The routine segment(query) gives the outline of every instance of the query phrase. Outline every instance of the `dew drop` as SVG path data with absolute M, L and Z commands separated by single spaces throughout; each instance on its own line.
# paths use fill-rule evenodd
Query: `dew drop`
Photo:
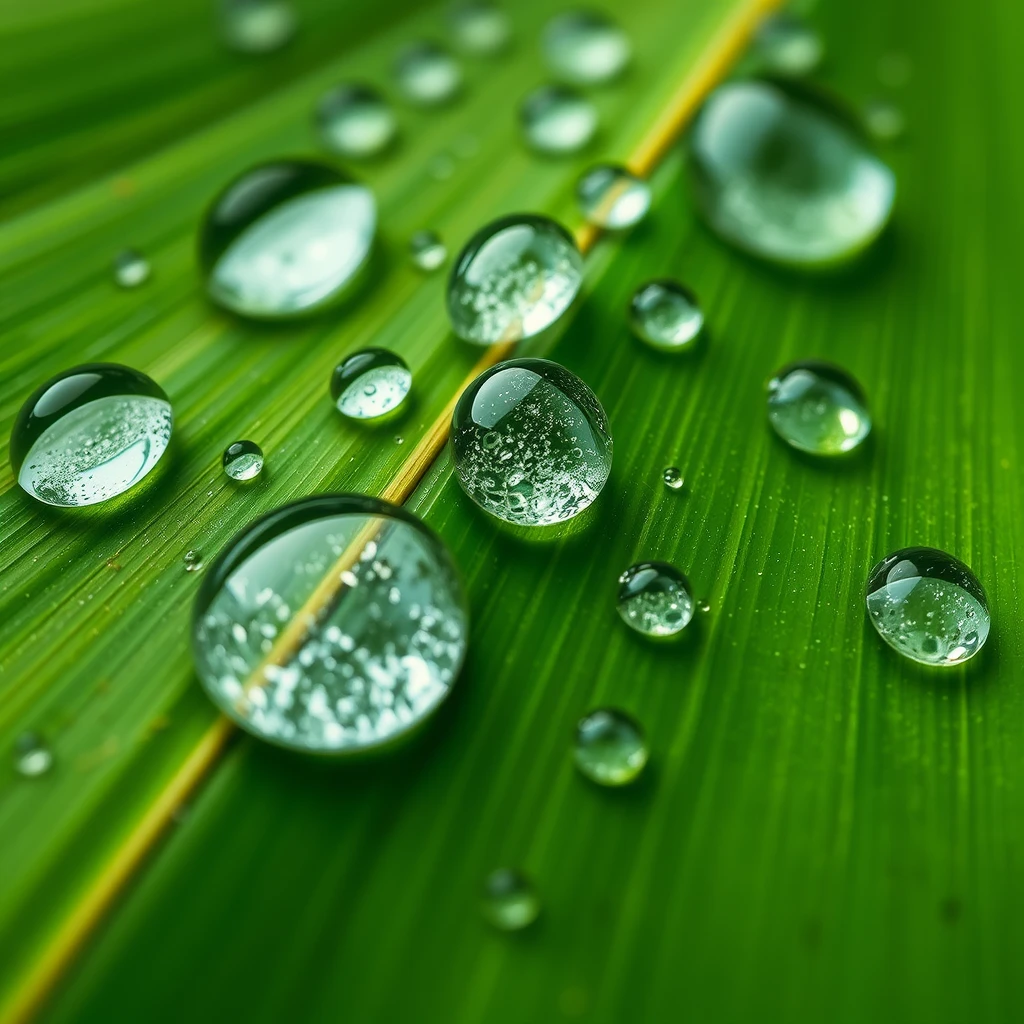
M 183 559 L 186 572 L 196 572 L 202 569 L 204 565 L 203 559 L 201 553 L 193 549 L 189 549 L 185 554 Z
M 116 255 L 113 265 L 114 276 L 116 284 L 122 288 L 129 289 L 137 287 L 146 282 L 150 278 L 151 270 L 148 260 L 138 251 L 134 249 L 124 249 Z
M 755 35 L 754 42 L 756 53 L 764 70 L 770 73 L 795 77 L 810 74 L 820 65 L 824 54 L 824 45 L 818 33 L 800 17 L 786 12 L 769 15 L 762 21 Z
M 625 571 L 619 578 L 617 609 L 624 622 L 637 632 L 649 637 L 662 638 L 674 636 L 682 632 L 692 620 L 694 609 L 694 600 L 689 582 L 683 574 L 673 566 L 663 562 L 654 561 L 636 564 Z
M 264 458 L 262 450 L 256 443 L 250 440 L 241 440 L 233 443 L 225 449 L 222 459 L 223 467 L 227 476 L 236 481 L 249 481 L 260 475 L 264 465 Z
M 641 285 L 631 299 L 629 311 L 630 328 L 637 337 L 659 351 L 676 352 L 692 349 L 703 331 L 704 317 L 695 295 L 680 283 L 670 280 L 656 280 Z
M 601 164 L 593 167 L 584 173 L 577 183 L 576 194 L 581 211 L 588 221 L 598 226 L 611 229 L 620 229 L 632 226 L 644 218 L 650 206 L 651 194 L 648 184 L 621 165 Z
M 576 10 L 557 15 L 548 22 L 542 36 L 543 54 L 550 70 L 561 80 L 579 85 L 594 85 L 610 81 L 622 73 L 631 59 L 631 44 L 625 32 L 608 16 L 596 11 Z
M 222 37 L 226 45 L 237 52 L 256 55 L 270 53 L 280 49 L 290 41 L 295 33 L 297 21 L 293 5 L 285 0 L 220 0 L 220 21 Z
M 537 152 L 550 155 L 571 154 L 582 150 L 593 138 L 598 125 L 598 110 L 589 100 L 570 87 L 559 85 L 545 85 L 537 88 L 527 95 L 521 104 L 519 113 L 522 130 L 528 145 Z
M 427 107 L 444 105 L 454 99 L 462 89 L 462 71 L 460 65 L 448 51 L 439 45 L 428 41 L 422 41 L 409 44 L 398 56 L 394 65 L 394 73 L 398 86 L 408 101 L 416 105 Z
M 412 376 L 405 362 L 397 354 L 382 348 L 367 348 L 345 358 L 333 371 L 330 386 L 331 395 L 339 412 L 353 420 L 369 420 L 388 415 L 398 409 L 409 395 L 412 384 Z
M 670 466 L 665 468 L 662 474 L 662 479 L 665 485 L 670 489 L 674 491 L 680 491 L 684 486 L 684 479 L 682 474 L 678 467 Z
M 866 103 L 863 113 L 865 128 L 872 137 L 881 142 L 887 142 L 894 141 L 902 137 L 905 131 L 905 119 L 901 109 L 889 100 L 878 98 Z
M 327 91 L 319 101 L 316 118 L 321 137 L 331 151 L 352 159 L 364 159 L 378 156 L 391 146 L 397 134 L 397 121 L 390 105 L 380 92 L 371 86 L 360 84 L 341 84 Z
M 536 920 L 540 912 L 541 907 L 538 895 L 531 881 L 521 872 L 515 869 L 503 868 L 491 873 L 484 882 L 481 908 L 485 919 L 496 928 L 505 931 L 515 931 L 525 928 Z
M 410 239 L 409 246 L 410 256 L 414 266 L 425 272 L 431 272 L 440 268 L 447 259 L 447 249 L 443 241 L 434 230 L 424 229 L 414 233 Z
M 450 30 L 456 46 L 465 53 L 477 56 L 490 56 L 501 52 L 507 48 L 511 39 L 511 23 L 507 13 L 498 4 L 480 0 L 469 0 L 454 5 L 449 14 Z
M 622 786 L 634 782 L 639 776 L 648 760 L 649 753 L 642 727 L 626 712 L 612 707 L 592 710 L 577 723 L 574 748 L 574 757 L 577 767 L 586 777 L 602 786 Z
M 51 768 L 54 760 L 52 751 L 40 735 L 34 732 L 23 732 L 15 741 L 13 749 L 13 758 L 14 768 L 18 775 L 24 778 L 37 778 L 47 773 Z
M 396 445 L 400 445 L 404 444 L 404 437 L 400 435 L 395 435 L 394 441 Z

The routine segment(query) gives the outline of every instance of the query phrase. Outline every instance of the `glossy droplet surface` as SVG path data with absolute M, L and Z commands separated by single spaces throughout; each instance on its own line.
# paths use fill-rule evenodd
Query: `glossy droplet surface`
M 866 104 L 863 113 L 865 128 L 872 137 L 883 142 L 893 141 L 901 137 L 905 131 L 905 119 L 902 111 L 897 105 L 886 99 L 875 99 Z
M 308 498 L 272 512 L 240 533 L 207 569 L 196 601 L 193 623 L 193 652 L 199 678 L 213 702 L 246 730 L 267 741 L 293 749 L 321 753 L 339 753 L 381 746 L 423 722 L 447 696 L 464 659 L 468 632 L 467 604 L 451 559 L 438 538 L 404 509 L 357 494 Z
M 802 19 L 792 14 L 784 12 L 770 15 L 762 21 L 755 35 L 755 47 L 762 66 L 766 71 L 781 75 L 799 76 L 808 74 L 816 69 L 821 62 L 824 54 L 824 45 L 818 33 Z
M 647 214 L 651 201 L 651 194 L 648 184 L 621 165 L 603 164 L 590 168 L 577 182 L 576 195 L 581 211 L 588 221 L 598 226 L 613 229 L 621 229 L 638 223 Z
M 205 217 L 200 234 L 200 259 L 210 297 L 218 304 L 238 314 L 260 319 L 284 319 L 308 314 L 329 306 L 345 296 L 369 257 L 376 232 L 376 202 L 370 189 L 324 164 L 308 161 L 280 161 L 257 166 L 236 179 L 216 198 Z
M 183 560 L 186 572 L 197 572 L 203 568 L 204 562 L 201 553 L 193 549 L 189 549 L 185 554 Z
M 453 330 L 464 340 L 483 345 L 520 340 L 534 336 L 553 324 L 568 308 L 579 291 L 583 276 L 582 259 L 573 239 L 559 223 L 539 215 L 521 214 L 502 218 L 487 225 L 469 240 L 454 263 L 448 283 L 447 307 Z
M 221 0 L 220 9 L 221 33 L 227 47 L 241 53 L 257 54 L 269 53 L 280 49 L 290 41 L 296 31 L 297 21 L 293 5 L 285 0 Z
M 391 146 L 397 134 L 397 121 L 391 106 L 381 93 L 371 86 L 360 84 L 341 84 L 324 93 L 318 104 L 316 118 L 320 134 L 328 148 L 341 155 L 353 159 L 364 159 L 379 155 Z
M 248 481 L 253 479 L 261 473 L 264 465 L 264 457 L 262 449 L 254 442 L 250 440 L 241 440 L 233 443 L 224 451 L 222 459 L 223 467 L 227 476 L 236 481 Z
M 540 153 L 555 155 L 575 153 L 586 147 L 593 138 L 598 126 L 597 108 L 585 97 L 570 87 L 558 85 L 545 85 L 537 88 L 525 97 L 520 107 L 520 122 L 524 137 L 531 148 Z
M 665 468 L 662 475 L 662 479 L 664 483 L 669 489 L 678 491 L 684 487 L 684 479 L 682 474 L 678 467 L 670 466 Z
M 708 225 L 728 243 L 769 261 L 809 269 L 845 262 L 862 251 L 878 236 L 891 216 L 895 193 L 895 176 L 836 115 L 769 82 L 739 81 L 722 85 L 708 98 L 691 131 L 689 165 L 697 205 Z
M 692 621 L 695 603 L 689 581 L 678 569 L 667 563 L 655 561 L 637 564 L 626 570 L 619 578 L 617 609 L 624 622 L 634 630 L 646 636 L 661 638 L 677 635 Z
M 431 272 L 440 268 L 447 258 L 447 249 L 443 241 L 435 231 L 426 229 L 415 232 L 410 239 L 409 246 L 410 256 L 413 263 L 418 269 L 427 272 Z
M 23 405 L 11 430 L 10 459 L 22 489 L 46 504 L 65 507 L 80 507 L 104 502 L 133 488 L 155 468 L 169 445 L 173 423 L 172 409 L 165 393 L 154 381 L 139 371 L 116 364 L 95 363 L 76 367 L 57 375 L 34 392 Z
M 548 22 L 542 34 L 542 49 L 548 68 L 561 80 L 582 85 L 600 84 L 614 79 L 627 67 L 631 57 L 631 46 L 628 36 L 610 17 L 598 11 L 576 10 L 557 15 Z
M 512 32 L 510 19 L 506 11 L 496 3 L 485 0 L 469 0 L 456 4 L 450 11 L 449 22 L 452 35 L 456 45 L 467 53 L 479 56 L 493 55 L 502 51 L 509 45 Z
M 121 287 L 128 289 L 138 287 L 149 279 L 151 272 L 150 263 L 141 253 L 134 249 L 125 249 L 118 253 L 114 260 L 113 266 L 115 282 Z
M 437 106 L 447 103 L 457 96 L 462 86 L 462 71 L 458 62 L 449 52 L 439 45 L 426 40 L 408 45 L 395 60 L 394 71 L 398 87 L 409 102 L 421 106 Z
M 484 510 L 504 521 L 521 526 L 543 526 L 565 521 L 581 513 L 595 500 L 608 479 L 612 462 L 612 442 L 605 413 L 596 396 L 579 378 L 558 364 L 544 359 L 523 358 L 502 362 L 484 372 L 462 393 L 453 416 L 451 439 L 457 477 L 464 491 Z
M 334 369 L 330 386 L 331 395 L 339 412 L 353 420 L 369 420 L 384 416 L 394 411 L 404 402 L 411 390 L 412 376 L 405 362 L 396 354 L 383 348 L 368 348 L 347 357 Z
M 695 295 L 677 281 L 659 280 L 645 283 L 638 288 L 631 300 L 629 310 L 629 321 L 632 332 L 641 340 L 661 351 L 684 351 L 694 346 L 704 327 L 704 317 Z
M 49 747 L 41 736 L 34 732 L 24 732 L 16 739 L 13 748 L 13 763 L 16 773 L 24 778 L 37 778 L 47 773 L 53 765 L 53 754 Z
M 780 437 L 793 447 L 812 454 L 830 456 L 844 454 L 858 447 L 871 432 L 871 420 L 863 390 L 854 378 L 844 370 L 831 364 L 814 361 L 808 361 L 790 365 L 779 372 L 768 384 L 768 414 L 770 423 Z
M 537 919 L 541 908 L 539 897 L 531 881 L 521 872 L 515 869 L 503 868 L 490 873 L 484 884 L 481 905 L 482 912 L 487 921 L 499 930 L 514 931 L 527 927 Z
M 642 727 L 626 712 L 613 708 L 602 708 L 590 712 L 579 721 L 575 734 L 574 757 L 577 767 L 586 777 L 603 786 L 622 786 L 635 781 L 648 761 L 648 749 Z
M 867 585 L 866 600 L 869 618 L 880 636 L 899 653 L 921 664 L 944 666 L 960 664 L 978 653 L 988 638 L 991 621 L 985 592 L 977 578 L 968 566 L 941 550 L 923 547 L 898 550 L 872 569 Z

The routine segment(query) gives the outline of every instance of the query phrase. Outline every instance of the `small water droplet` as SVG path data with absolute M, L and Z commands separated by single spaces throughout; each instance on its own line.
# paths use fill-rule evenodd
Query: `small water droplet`
M 53 762 L 53 754 L 49 747 L 40 735 L 34 732 L 23 732 L 15 741 L 13 751 L 14 768 L 17 773 L 24 778 L 36 778 L 45 774 L 51 769 Z
M 662 476 L 663 481 L 668 488 L 675 491 L 681 490 L 684 486 L 684 479 L 682 474 L 678 467 L 670 466 L 664 469 Z
M 547 23 L 542 36 L 542 47 L 545 59 L 551 71 L 561 80 L 580 85 L 593 85 L 610 81 L 623 72 L 631 58 L 631 46 L 628 36 L 609 16 L 597 11 L 577 10 L 556 15 Z
M 400 445 L 404 444 L 404 437 L 401 435 L 395 435 L 394 441 L 396 445 Z
M 636 564 L 625 571 L 619 578 L 617 609 L 623 621 L 633 629 L 647 637 L 662 638 L 674 636 L 682 632 L 693 618 L 694 601 L 689 581 L 678 569 L 667 563 L 655 561 Z
M 230 49 L 247 54 L 266 54 L 280 49 L 290 41 L 296 31 L 297 21 L 293 5 L 285 0 L 221 0 L 220 9 L 221 32 L 225 43 Z
M 580 720 L 577 726 L 574 747 L 574 757 L 577 767 L 586 777 L 603 786 L 622 786 L 636 781 L 648 760 L 648 750 L 642 727 L 626 712 L 613 708 L 602 708 L 590 712 Z
M 469 0 L 454 5 L 449 14 L 449 25 L 455 44 L 464 52 L 477 56 L 489 56 L 499 53 L 508 47 L 511 37 L 511 23 L 507 13 L 497 4 L 481 0 Z
M 893 141 L 902 137 L 905 131 L 905 119 L 901 109 L 889 100 L 878 98 L 866 103 L 863 114 L 865 127 L 871 136 L 881 142 Z
M 134 249 L 124 249 L 116 255 L 113 266 L 115 282 L 121 287 L 128 289 L 138 287 L 149 279 L 151 271 L 150 264 L 140 252 Z
M 527 143 L 538 152 L 552 155 L 576 153 L 585 147 L 593 138 L 598 125 L 598 110 L 589 100 L 570 87 L 559 85 L 544 85 L 535 89 L 525 97 L 520 107 L 520 123 Z
M 424 229 L 414 233 L 410 239 L 409 246 L 410 256 L 415 267 L 426 272 L 431 272 L 440 268 L 444 263 L 447 257 L 447 248 L 438 234 L 434 230 Z
M 809 74 L 819 66 L 824 54 L 824 45 L 818 33 L 800 17 L 786 12 L 771 14 L 762 21 L 755 35 L 754 44 L 763 69 L 770 73 L 797 77 Z
M 587 220 L 598 226 L 611 229 L 620 229 L 634 225 L 644 218 L 649 208 L 651 199 L 649 185 L 626 168 L 619 165 L 603 164 L 589 168 L 578 181 L 576 189 L 577 200 L 581 210 Z
M 698 607 L 698 611 L 703 614 L 708 614 L 711 610 L 711 605 L 709 601 L 704 600 L 699 603 Z
M 264 458 L 262 450 L 256 443 L 249 440 L 241 440 L 233 443 L 224 451 L 222 460 L 225 473 L 232 479 L 238 481 L 248 481 L 253 479 L 261 473 L 264 465 Z
M 680 283 L 670 280 L 656 280 L 641 285 L 631 299 L 629 311 L 630 328 L 639 339 L 660 351 L 677 352 L 693 348 L 704 327 L 704 317 L 695 295 Z
M 438 44 L 427 41 L 419 41 L 411 44 L 401 51 L 394 64 L 394 72 L 399 88 L 409 102 L 421 106 L 438 106 L 449 102 L 457 96 L 462 87 L 462 71 L 460 65 L 450 53 Z
M 201 553 L 193 549 L 189 549 L 185 554 L 183 559 L 186 572 L 195 572 L 201 570 L 204 565 L 203 559 Z
M 391 106 L 381 93 L 372 86 L 346 83 L 332 88 L 322 96 L 317 107 L 317 121 L 320 133 L 326 145 L 333 151 L 351 159 L 363 159 L 378 156 L 390 147 L 397 134 L 397 122 Z
M 331 395 L 339 412 L 353 420 L 369 420 L 388 415 L 398 409 L 409 395 L 412 384 L 412 376 L 405 362 L 396 354 L 383 348 L 367 348 L 345 358 L 333 371 L 330 386 Z
M 485 880 L 482 898 L 482 912 L 487 921 L 500 930 L 513 931 L 525 928 L 537 919 L 541 908 L 539 898 L 533 885 L 523 873 L 514 869 L 503 868 L 494 871 Z

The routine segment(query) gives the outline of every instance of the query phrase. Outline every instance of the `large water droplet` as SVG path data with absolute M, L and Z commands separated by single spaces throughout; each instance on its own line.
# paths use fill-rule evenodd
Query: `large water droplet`
M 227 476 L 236 481 L 248 481 L 253 479 L 261 473 L 264 465 L 264 458 L 262 448 L 251 440 L 241 440 L 233 443 L 225 449 L 222 460 L 224 470 Z
M 438 106 L 451 101 L 460 92 L 462 85 L 462 71 L 460 65 L 448 51 L 433 42 L 422 41 L 410 44 L 398 56 L 395 62 L 394 71 L 399 88 L 410 102 L 420 106 Z
M 37 778 L 47 773 L 53 765 L 53 754 L 49 747 L 40 735 L 34 732 L 24 732 L 14 742 L 13 755 L 14 770 L 24 778 Z
M 330 386 L 331 395 L 339 411 L 348 418 L 359 420 L 375 419 L 393 413 L 404 402 L 411 390 L 412 376 L 405 362 L 396 354 L 385 348 L 366 348 L 347 357 L 333 371 Z
M 542 48 L 547 63 L 552 72 L 562 80 L 583 85 L 597 84 L 609 81 L 619 75 L 628 64 L 631 56 L 631 47 L 629 39 L 622 29 L 605 14 L 595 11 L 580 10 L 562 13 L 551 19 L 545 28 L 542 37 Z
M 544 85 L 535 89 L 525 97 L 520 108 L 520 121 L 526 142 L 535 150 L 541 153 L 554 155 L 574 153 L 582 149 L 592 140 L 598 125 L 597 109 L 590 101 L 570 87 L 558 85 Z
M 113 266 L 115 282 L 121 287 L 128 289 L 137 287 L 149 280 L 151 269 L 148 260 L 138 251 L 134 249 L 125 249 L 118 253 L 114 260 Z
M 793 447 L 811 454 L 833 456 L 852 451 L 864 441 L 871 429 L 871 420 L 863 390 L 852 376 L 838 366 L 816 361 L 805 361 L 785 367 L 769 382 L 768 411 L 770 423 L 781 438 Z
M 292 4 L 286 0 L 221 0 L 220 11 L 221 32 L 226 46 L 238 52 L 252 54 L 264 54 L 278 50 L 288 43 L 296 32 L 297 20 Z
M 333 151 L 351 159 L 364 159 L 379 155 L 391 145 L 397 135 L 397 122 L 390 104 L 374 87 L 360 84 L 342 84 L 331 89 L 323 95 L 317 106 L 317 121 L 320 133 L 326 145 Z
M 880 636 L 900 654 L 923 664 L 945 666 L 962 663 L 978 653 L 988 638 L 991 620 L 984 589 L 969 567 L 945 552 L 933 548 L 917 547 L 897 551 L 875 566 L 868 580 L 866 600 L 869 617 Z
M 676 635 L 686 628 L 693 616 L 695 603 L 689 581 L 678 569 L 667 563 L 655 561 L 637 564 L 626 570 L 619 578 L 617 609 L 624 622 L 638 632 L 650 637 L 662 638 Z
M 694 294 L 678 282 L 670 280 L 660 280 L 646 283 L 638 288 L 630 301 L 629 320 L 631 329 L 637 337 L 658 350 L 675 352 L 689 349 L 694 346 L 704 327 L 704 316 Z
M 562 226 L 543 216 L 521 214 L 503 218 L 486 225 L 468 241 L 453 266 L 448 285 L 447 306 L 453 329 L 464 340 L 484 345 L 522 340 L 536 335 L 554 323 L 572 303 L 582 283 L 583 262 L 574 240 Z
M 872 154 L 839 118 L 771 82 L 741 81 L 722 85 L 708 98 L 690 134 L 691 175 L 699 208 L 711 228 L 732 245 L 770 261 L 807 269 L 842 263 L 862 251 L 880 234 L 892 212 L 896 181 L 890 169 Z
M 193 649 L 199 678 L 213 701 L 244 729 L 265 740 L 292 749 L 322 753 L 340 753 L 380 746 L 420 725 L 447 696 L 463 661 L 468 636 L 467 605 L 451 559 L 439 539 L 405 509 L 359 495 L 331 495 L 305 499 L 270 513 L 240 533 L 208 569 L 196 600 L 193 624 Z
M 521 872 L 515 869 L 503 868 L 490 873 L 484 884 L 481 907 L 485 918 L 496 928 L 506 931 L 520 930 L 534 922 L 540 913 L 540 901 L 532 882 Z
M 424 229 L 414 233 L 410 239 L 409 246 L 410 256 L 414 265 L 419 269 L 426 272 L 431 272 L 440 268 L 447 258 L 447 249 L 443 241 L 434 230 Z
M 10 458 L 22 489 L 46 504 L 65 507 L 87 506 L 106 501 L 132 488 L 154 469 L 169 445 L 173 421 L 171 406 L 163 390 L 145 374 L 120 364 L 86 364 L 60 373 L 37 389 L 23 405 L 15 421 L 10 438 Z
M 586 777 L 603 786 L 622 786 L 635 781 L 645 766 L 649 755 L 642 727 L 624 711 L 613 708 L 602 708 L 590 712 L 580 720 L 577 726 L 574 747 L 574 756 L 577 767 Z
M 526 357 L 502 362 L 484 372 L 464 391 L 454 411 L 451 436 L 456 474 L 463 489 L 481 508 L 500 519 L 521 526 L 543 526 L 565 521 L 581 513 L 596 499 L 607 480 L 612 464 L 612 442 L 605 413 L 596 396 L 579 378 L 555 362 Z
M 511 23 L 507 13 L 498 4 L 482 0 L 467 0 L 454 6 L 450 11 L 449 22 L 453 38 L 460 49 L 475 56 L 485 56 L 499 53 L 507 47 L 511 38 Z
M 603 164 L 592 167 L 579 179 L 576 189 L 576 196 L 582 212 L 588 221 L 598 226 L 611 229 L 621 229 L 638 223 L 647 213 L 652 198 L 648 184 L 621 165 Z
M 235 313 L 262 319 L 290 318 L 323 309 L 346 295 L 369 257 L 376 230 L 376 204 L 371 190 L 328 166 L 310 161 L 282 161 L 259 165 L 234 180 L 215 200 L 204 219 L 200 239 L 200 255 L 210 297 Z
M 792 14 L 783 12 L 770 15 L 762 21 L 755 35 L 754 43 L 761 65 L 765 71 L 780 75 L 797 76 L 807 75 L 818 67 L 824 54 L 824 45 L 818 33 L 802 19 Z

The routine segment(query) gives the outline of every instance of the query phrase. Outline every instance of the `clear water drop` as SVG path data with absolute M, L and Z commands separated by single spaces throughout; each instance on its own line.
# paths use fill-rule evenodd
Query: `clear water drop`
M 824 44 L 819 34 L 803 19 L 793 14 L 783 12 L 770 15 L 762 21 L 755 35 L 754 43 L 761 65 L 765 71 L 778 75 L 799 76 L 810 74 L 819 66 L 824 55 Z
M 676 491 L 683 489 L 684 485 L 684 479 L 681 471 L 675 466 L 670 466 L 665 468 L 662 474 L 662 479 L 665 485 L 670 489 Z
M 456 46 L 464 52 L 477 56 L 490 56 L 501 52 L 509 46 L 512 33 L 511 22 L 506 11 L 500 6 L 487 0 L 467 0 L 454 6 L 449 13 L 449 24 Z
M 280 49 L 290 41 L 296 32 L 297 20 L 293 5 L 285 0 L 220 0 L 220 21 L 222 38 L 229 49 L 248 54 L 266 54 Z
M 183 560 L 186 572 L 198 572 L 203 568 L 204 564 L 203 558 L 200 552 L 190 548 L 185 554 Z
M 699 603 L 697 610 L 702 614 L 708 614 L 711 610 L 711 606 L 710 601 L 704 600 Z
M 485 919 L 495 927 L 504 931 L 515 931 L 525 928 L 536 920 L 541 910 L 540 900 L 532 883 L 522 872 L 515 869 L 503 868 L 491 873 L 484 882 L 481 907 Z
M 409 246 L 410 255 L 414 266 L 423 271 L 430 272 L 437 270 L 443 265 L 447 258 L 447 249 L 441 237 L 434 230 L 424 229 L 414 233 L 410 239 Z
M 872 423 L 864 392 L 855 379 L 844 370 L 831 364 L 817 361 L 806 361 L 792 364 L 779 371 L 768 384 L 768 414 L 770 423 L 780 437 L 794 448 L 816 455 L 835 456 L 850 452 L 859 446 L 869 435 Z
M 394 439 L 396 445 L 400 445 L 404 444 L 404 437 L 400 435 L 396 435 Z
M 485 511 L 506 522 L 529 527 L 550 525 L 571 519 L 589 507 L 603 489 L 611 469 L 613 445 L 606 416 L 596 396 L 584 382 L 559 364 L 543 359 L 525 358 L 503 361 L 483 372 L 461 395 L 453 415 L 451 441 L 457 478 L 466 494 Z
M 117 364 L 99 363 L 82 365 L 62 372 L 38 388 L 25 402 L 15 420 L 10 439 L 10 460 L 23 490 L 46 504 L 63 507 L 82 507 L 107 501 L 133 488 L 155 468 L 169 445 L 173 424 L 172 410 L 166 394 L 153 380 L 139 371 Z
M 648 211 L 651 201 L 651 192 L 646 182 L 621 165 L 601 164 L 591 168 L 582 175 L 576 186 L 576 195 L 581 211 L 588 221 L 598 226 L 611 229 L 620 229 L 632 226 L 642 220 Z
M 264 464 L 264 457 L 262 449 L 254 442 L 250 440 L 239 440 L 228 446 L 223 453 L 222 461 L 224 470 L 227 476 L 233 480 L 240 481 L 249 481 L 257 477 L 262 471 Z
M 653 561 L 633 565 L 620 575 L 616 609 L 624 622 L 634 630 L 648 637 L 663 638 L 674 636 L 682 632 L 692 620 L 695 604 L 691 588 L 686 576 L 673 566 L 665 562 Z
M 13 746 L 13 758 L 14 768 L 17 774 L 24 778 L 37 778 L 47 773 L 51 768 L 54 760 L 52 751 L 40 735 L 34 732 L 26 732 L 18 736 Z
M 399 88 L 408 101 L 416 105 L 425 107 L 440 106 L 453 100 L 461 91 L 463 79 L 462 70 L 457 60 L 443 46 L 427 41 L 420 41 L 411 44 L 401 51 L 394 64 L 394 73 Z
M 598 112 L 592 102 L 571 87 L 559 85 L 543 85 L 530 92 L 522 102 L 519 113 L 522 130 L 528 145 L 537 152 L 550 155 L 572 154 L 580 151 L 590 143 L 598 127 Z
M 137 287 L 146 282 L 150 278 L 151 270 L 149 262 L 137 249 L 124 249 L 116 255 L 113 265 L 114 276 L 116 284 L 122 288 L 129 289 Z
M 863 112 L 864 124 L 867 131 L 873 138 L 881 142 L 889 142 L 894 141 L 902 137 L 906 129 L 905 119 L 902 111 L 897 105 L 886 99 L 878 98 L 868 102 L 865 106 Z
M 539 215 L 519 214 L 493 221 L 476 233 L 463 248 L 453 266 L 448 284 L 447 307 L 454 332 L 464 340 L 482 345 L 518 341 L 535 336 L 553 324 L 569 307 L 579 291 L 583 277 L 583 261 L 572 237 L 559 223 Z
M 468 635 L 467 603 L 453 563 L 440 540 L 409 512 L 385 502 L 357 494 L 311 497 L 276 510 L 240 532 L 209 567 L 197 596 L 193 616 L 193 650 L 198 676 L 213 702 L 240 726 L 263 740 L 296 750 L 326 754 L 345 753 L 381 746 L 423 724 L 448 695 L 464 659 Z
M 629 321 L 632 332 L 641 340 L 659 351 L 675 352 L 688 350 L 694 347 L 704 328 L 704 316 L 695 295 L 680 283 L 668 279 L 647 282 L 639 287 L 631 299 L 629 310 Z
M 398 130 L 397 121 L 392 107 L 381 93 L 372 86 L 355 83 L 345 83 L 332 88 L 322 96 L 317 106 L 316 119 L 320 135 L 329 149 L 349 159 L 365 159 L 375 157 L 386 151 L 394 142 Z
M 209 296 L 221 306 L 244 316 L 267 320 L 293 318 L 318 311 L 346 297 L 369 259 L 376 231 L 376 202 L 370 189 L 329 166 L 311 161 L 288 160 L 262 164 L 242 174 L 226 187 L 209 208 L 201 229 L 199 251 Z
M 602 708 L 591 711 L 580 720 L 576 728 L 574 757 L 577 767 L 586 777 L 602 786 L 622 786 L 634 782 L 639 776 L 648 760 L 649 754 L 643 730 L 639 723 L 624 711 L 614 708 Z
M 542 36 L 542 49 L 549 68 L 560 80 L 580 85 L 595 85 L 610 81 L 622 73 L 631 59 L 631 44 L 625 32 L 607 15 L 597 11 L 577 10 L 558 14 L 547 23 Z
M 924 546 L 897 550 L 873 568 L 867 584 L 866 601 L 869 618 L 882 639 L 898 652 L 911 660 L 927 665 L 950 666 L 965 662 L 980 651 L 989 636 L 991 621 L 986 595 L 980 582 L 968 566 L 943 551 Z
M 719 86 L 706 102 L 691 131 L 689 167 L 698 208 L 709 226 L 725 241 L 760 258 L 796 268 L 811 269 L 845 263 L 868 247 L 879 235 L 891 216 L 895 194 L 895 176 L 837 115 L 773 82 L 738 81 Z
M 331 395 L 339 412 L 353 420 L 370 420 L 386 416 L 399 408 L 409 395 L 412 384 L 412 375 L 404 361 L 397 354 L 382 348 L 367 348 L 345 358 L 333 371 L 330 386 Z

